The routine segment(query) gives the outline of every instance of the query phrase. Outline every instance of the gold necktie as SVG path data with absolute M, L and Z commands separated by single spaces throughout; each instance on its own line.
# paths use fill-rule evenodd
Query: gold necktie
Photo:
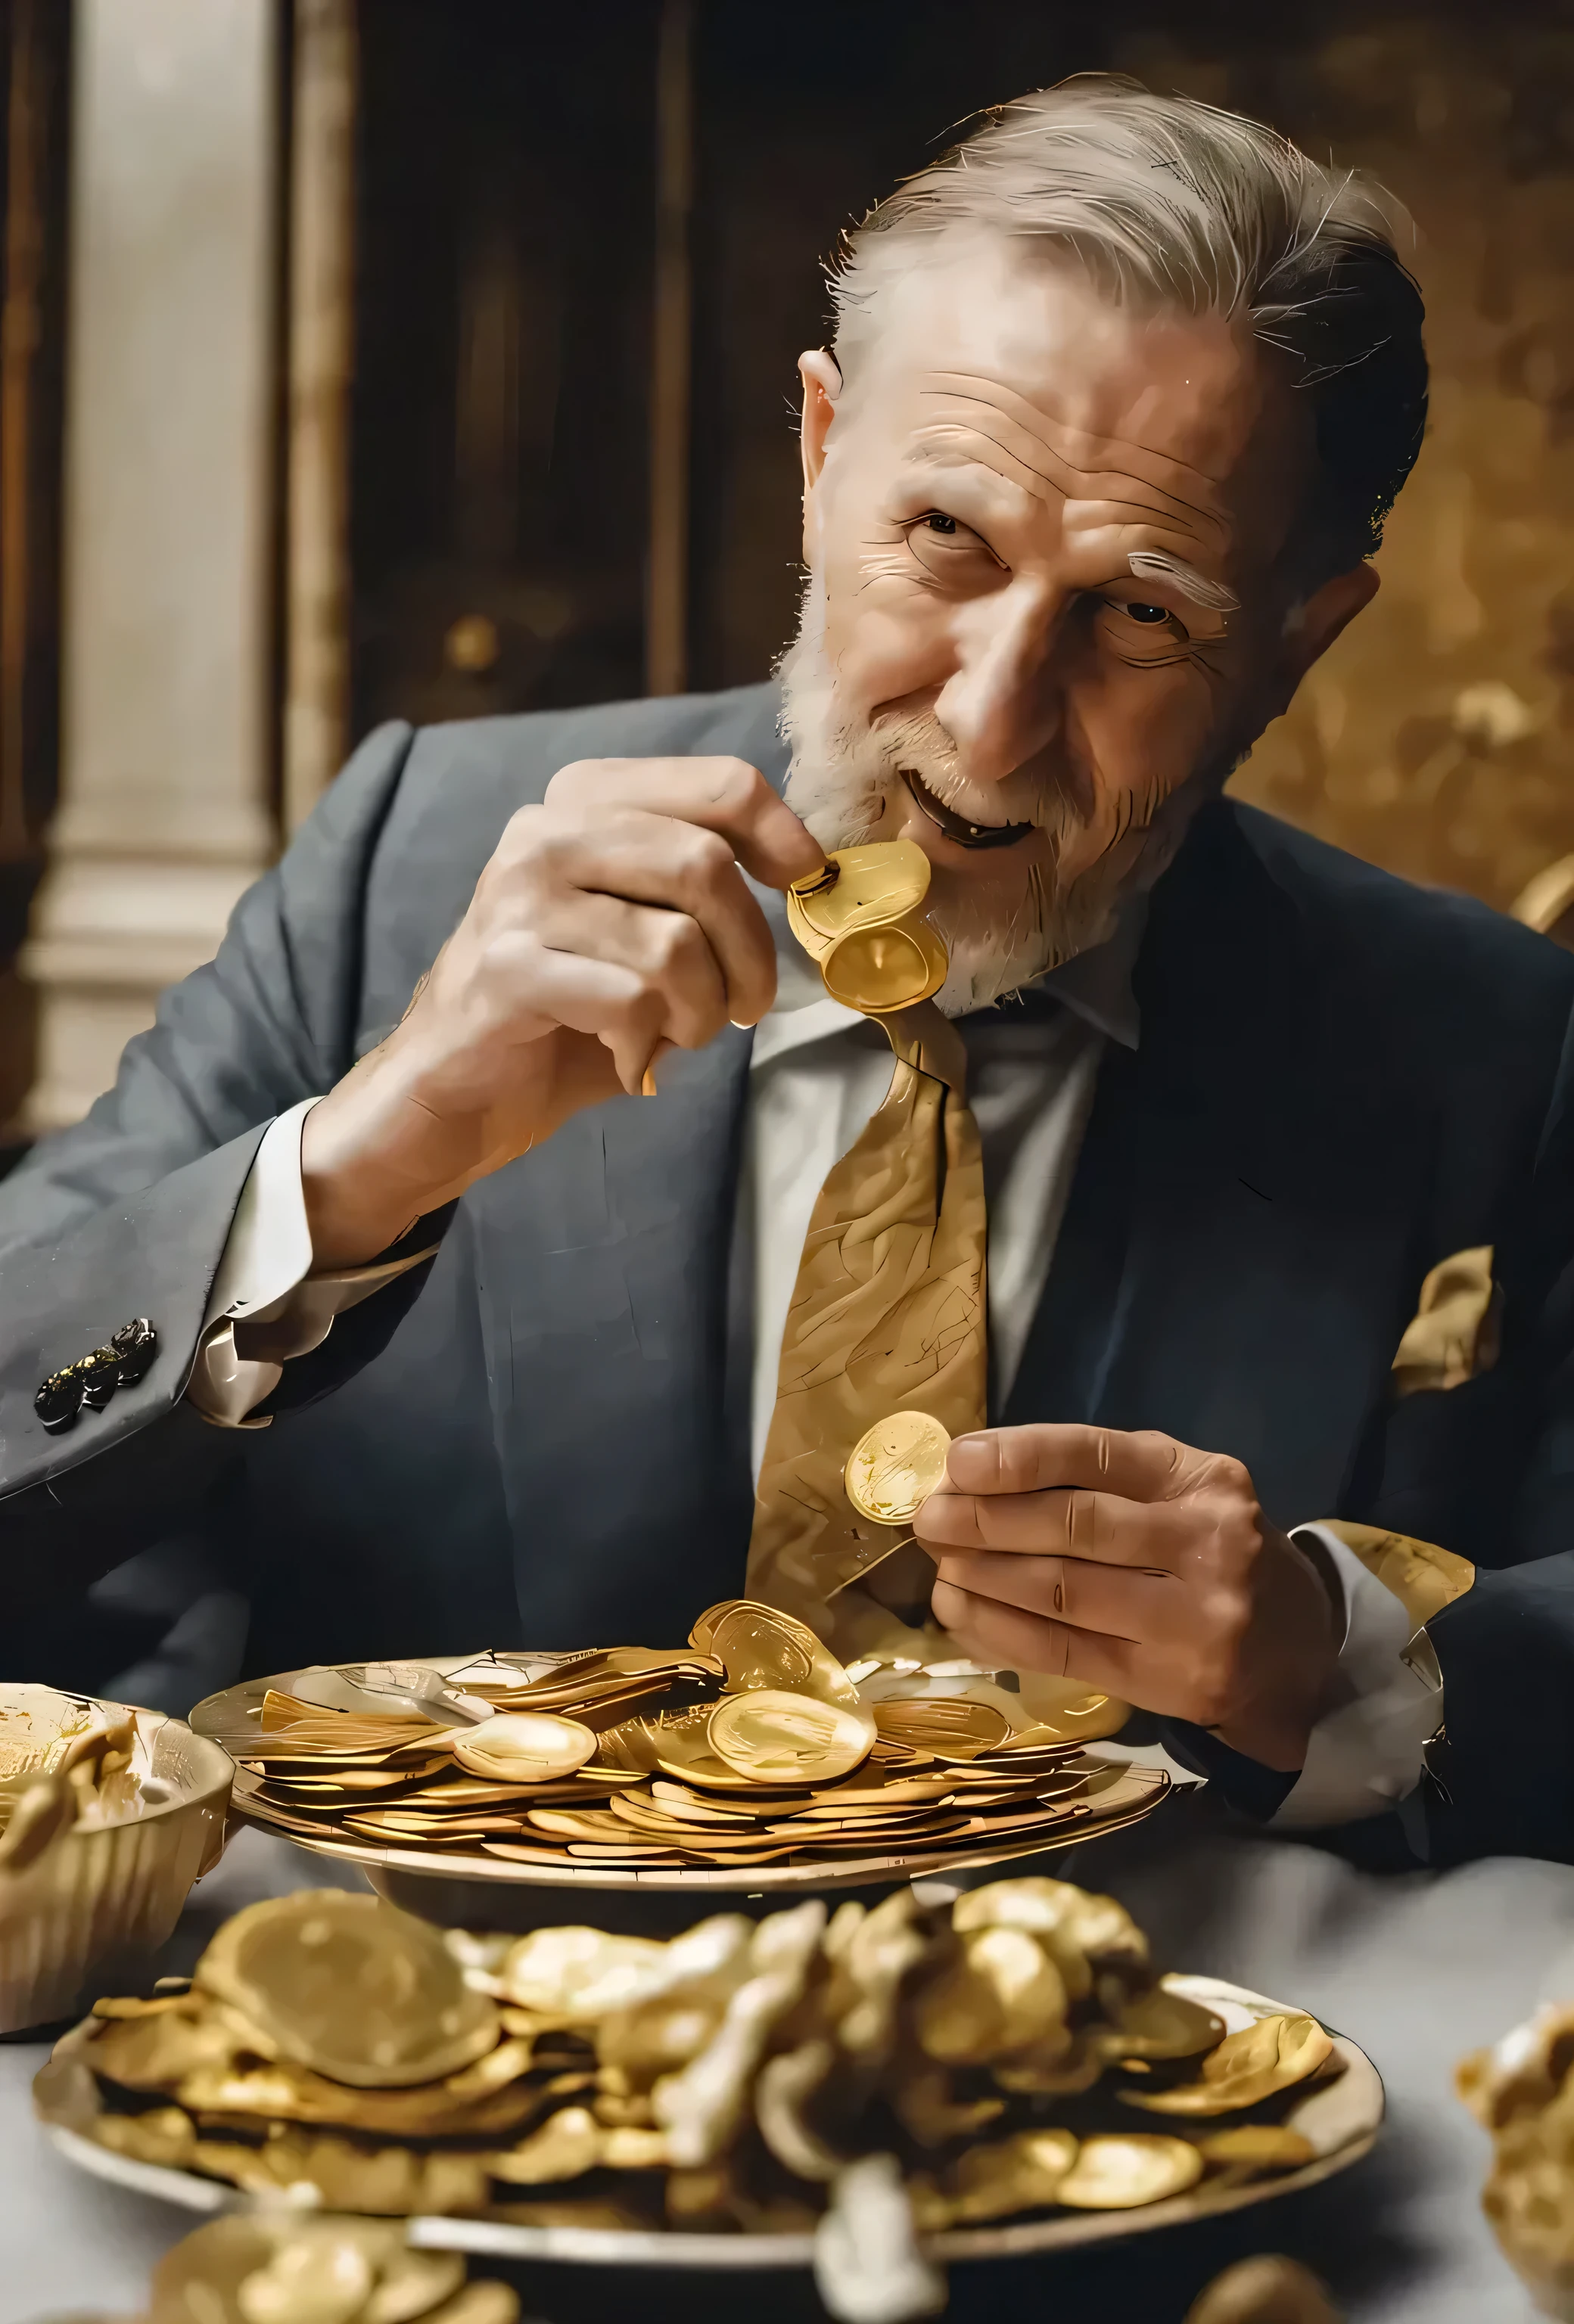
M 747 1567 L 747 1593 L 802 1618 L 845 1660 L 880 1650 L 920 1655 L 944 1636 L 925 1614 L 934 1566 L 917 1548 L 885 1555 L 909 1529 L 872 1524 L 855 1513 L 844 1491 L 844 1466 L 856 1442 L 874 1424 L 902 1409 L 927 1412 L 953 1436 L 986 1425 L 986 1205 L 979 1131 L 964 1098 L 966 1055 L 960 1036 L 930 1001 L 880 1019 L 897 1057 L 888 1093 L 851 1149 L 830 1171 L 814 1207 L 783 1336 L 775 1407 L 762 1462 Z

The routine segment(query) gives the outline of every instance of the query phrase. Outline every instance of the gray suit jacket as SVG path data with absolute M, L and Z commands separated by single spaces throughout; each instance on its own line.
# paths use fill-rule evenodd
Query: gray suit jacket
M 70 1607 L 90 1577 L 177 1526 L 196 1534 L 252 1604 L 249 1667 L 495 1644 L 680 1639 L 700 1607 L 741 1587 L 751 1503 L 735 1348 L 746 1340 L 727 1266 L 750 1038 L 736 1031 L 664 1065 L 657 1101 L 615 1101 L 582 1116 L 455 1206 L 435 1260 L 340 1321 L 322 1350 L 289 1366 L 266 1432 L 215 1431 L 182 1401 L 210 1283 L 263 1128 L 280 1110 L 330 1084 L 391 1028 L 464 907 L 508 816 L 574 758 L 725 752 L 782 775 L 772 688 L 371 736 L 282 862 L 243 899 L 218 959 L 171 993 L 88 1120 L 40 1148 L 0 1191 L 0 1536 L 14 1640 L 23 1605 Z M 1415 890 L 1227 802 L 1204 813 L 1155 895 L 1137 976 L 1142 1047 L 1108 1054 L 1049 1286 L 1005 1415 L 1151 1425 L 1245 1459 L 1275 1519 L 1344 1514 L 1441 1542 L 1495 1568 L 1555 1555 L 1574 1539 L 1574 1424 L 1564 1412 L 1569 1110 L 1558 1079 L 1574 960 L 1478 905 Z M 1388 1368 L 1428 1268 L 1457 1249 L 1494 1242 L 1506 1296 L 1504 1359 L 1467 1388 L 1393 1403 Z M 32 1410 L 38 1383 L 138 1314 L 153 1318 L 161 1345 L 146 1378 L 52 1437 Z M 1569 1784 L 1520 1844 L 1574 1849 L 1574 1707 L 1548 1748 L 1567 1758 Z M 1465 1647 L 1450 1689 L 1450 1727 L 1469 1720 Z M 1567 1587 L 1568 1652 L 1574 1657 L 1574 1567 Z

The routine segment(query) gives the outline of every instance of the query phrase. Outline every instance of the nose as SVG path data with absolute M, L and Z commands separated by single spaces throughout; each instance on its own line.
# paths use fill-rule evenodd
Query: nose
M 1022 576 L 1004 591 L 968 607 L 961 617 L 957 668 L 936 698 L 935 714 L 956 744 L 958 771 L 973 780 L 1002 782 L 1052 743 L 1062 722 L 1055 650 L 1065 615 L 1065 598 Z

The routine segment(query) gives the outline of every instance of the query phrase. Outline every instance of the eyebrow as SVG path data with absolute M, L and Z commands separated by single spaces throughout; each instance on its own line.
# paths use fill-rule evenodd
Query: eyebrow
M 1162 550 L 1133 550 L 1127 558 L 1128 568 L 1136 579 L 1158 577 L 1167 580 L 1180 595 L 1205 610 L 1222 613 L 1238 610 L 1240 600 L 1225 585 L 1209 579 L 1187 563 Z
M 1183 559 L 1162 549 L 1129 551 L 1126 566 L 1134 579 L 1162 578 L 1182 597 L 1208 613 L 1226 614 L 1239 610 L 1240 600 L 1225 584 L 1209 578 Z M 970 452 L 945 449 L 932 441 L 921 441 L 909 447 L 904 461 L 912 467 L 993 467 Z M 978 435 L 1040 480 L 1065 491 L 1065 481 L 1035 468 L 1019 453 L 972 422 L 962 424 L 967 433 Z M 1110 506 L 1125 506 L 1151 518 L 1153 512 L 1136 502 L 1124 503 L 1109 494 Z M 1002 409 L 981 397 L 959 397 L 960 401 L 977 401 L 994 411 Z M 1191 512 L 1190 504 L 1163 493 L 1177 507 Z M 1054 459 L 1065 460 L 1051 445 L 1042 447 Z M 938 391 L 923 390 L 926 396 Z

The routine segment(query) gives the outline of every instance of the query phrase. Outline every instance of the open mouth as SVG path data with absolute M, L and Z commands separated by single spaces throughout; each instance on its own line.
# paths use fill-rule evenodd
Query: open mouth
M 964 848 L 978 850 L 1008 846 L 1018 843 L 1036 827 L 1032 823 L 982 824 L 968 820 L 938 798 L 912 770 L 901 769 L 902 778 L 921 812 L 952 843 Z

